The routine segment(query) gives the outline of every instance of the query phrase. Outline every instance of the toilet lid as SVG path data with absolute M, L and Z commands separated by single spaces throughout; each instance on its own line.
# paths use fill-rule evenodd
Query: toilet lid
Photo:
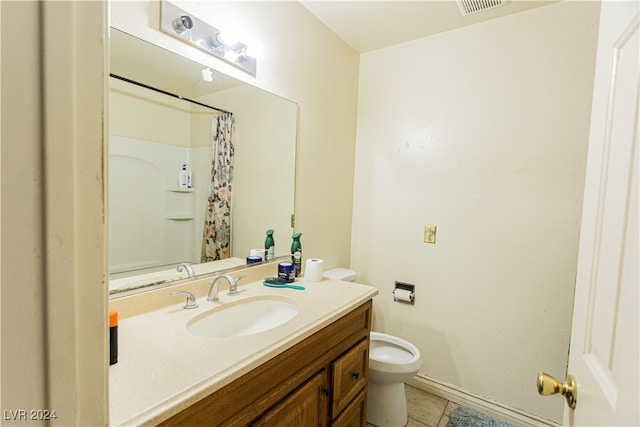
M 347 281 L 351 282 L 355 281 L 356 277 L 355 271 L 345 268 L 334 268 L 323 272 L 323 276 L 331 279 Z

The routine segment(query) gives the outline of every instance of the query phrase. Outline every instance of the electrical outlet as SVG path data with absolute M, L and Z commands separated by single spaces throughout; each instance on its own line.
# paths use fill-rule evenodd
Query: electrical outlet
M 436 244 L 436 226 L 434 225 L 425 225 L 424 228 L 424 243 Z

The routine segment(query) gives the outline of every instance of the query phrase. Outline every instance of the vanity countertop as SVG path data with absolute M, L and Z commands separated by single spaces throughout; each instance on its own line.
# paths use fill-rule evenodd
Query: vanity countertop
M 262 280 L 239 286 L 240 296 L 227 296 L 227 282 L 222 283 L 219 302 L 207 302 L 205 296 L 197 297 L 198 309 L 184 310 L 184 298 L 175 298 L 175 304 L 122 319 L 118 327 L 119 362 L 109 367 L 110 387 L 110 425 L 154 425 L 166 419 L 243 375 L 313 334 L 375 296 L 378 290 L 374 287 L 324 278 L 321 282 L 304 283 L 300 279 L 296 284 L 305 286 L 306 290 L 268 288 L 262 285 Z M 214 308 L 261 295 L 292 298 L 298 306 L 299 313 L 290 321 L 273 329 L 252 335 L 226 338 L 199 337 L 187 331 L 186 324 L 189 319 Z M 166 289 L 162 292 L 170 293 L 172 289 Z

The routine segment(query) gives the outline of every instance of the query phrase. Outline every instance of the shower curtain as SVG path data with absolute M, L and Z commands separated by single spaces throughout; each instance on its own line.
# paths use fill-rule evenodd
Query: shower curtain
M 210 178 L 210 188 L 205 216 L 201 256 L 201 263 L 223 259 L 230 257 L 232 196 L 232 187 L 234 152 L 235 126 L 235 120 L 232 113 L 224 113 L 213 119 L 212 164 Z

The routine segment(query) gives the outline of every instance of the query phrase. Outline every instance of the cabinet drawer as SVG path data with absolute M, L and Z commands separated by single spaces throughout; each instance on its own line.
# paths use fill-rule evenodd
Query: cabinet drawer
M 368 362 L 369 340 L 365 339 L 353 347 L 347 352 L 333 363 L 332 372 L 332 387 L 333 393 L 332 418 L 336 417 L 367 384 L 368 372 Z
M 367 425 L 366 420 L 366 389 L 357 394 L 357 396 L 347 407 L 334 421 L 331 425 L 333 427 L 363 427 Z
M 250 426 L 254 427 L 288 427 L 311 426 L 323 426 L 327 424 L 326 418 L 327 412 L 327 399 L 325 395 L 326 385 L 326 371 L 324 370 L 317 374 L 294 393 L 270 410 Z

